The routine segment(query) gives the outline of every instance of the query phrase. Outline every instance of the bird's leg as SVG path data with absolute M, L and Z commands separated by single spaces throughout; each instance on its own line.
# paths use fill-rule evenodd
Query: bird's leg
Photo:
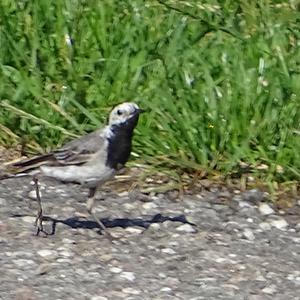
M 43 217 L 43 213 L 42 209 L 40 193 L 38 184 L 38 180 L 35 176 L 33 179 L 33 180 L 35 188 L 37 204 L 38 204 L 38 210 L 36 219 L 34 224 L 37 228 L 36 236 L 37 234 L 38 236 L 40 232 L 44 232 L 43 227 L 42 221 Z
M 86 204 L 88 213 L 90 214 L 95 221 L 101 228 L 106 235 L 109 236 L 111 235 L 107 232 L 107 230 L 105 226 L 96 215 L 94 211 L 93 210 L 95 202 L 95 196 L 97 188 L 90 188 L 89 191 L 88 199 Z

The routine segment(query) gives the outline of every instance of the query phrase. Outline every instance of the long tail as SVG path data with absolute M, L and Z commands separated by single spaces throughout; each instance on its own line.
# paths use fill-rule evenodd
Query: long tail
M 47 164 L 49 164 L 50 161 L 54 160 L 53 153 L 48 153 L 50 154 L 46 154 L 27 159 L 22 159 L 19 161 L 9 162 L 0 167 L 0 180 L 8 178 L 30 175 L 32 175 L 36 172 L 38 172 L 38 168 L 42 165 Z

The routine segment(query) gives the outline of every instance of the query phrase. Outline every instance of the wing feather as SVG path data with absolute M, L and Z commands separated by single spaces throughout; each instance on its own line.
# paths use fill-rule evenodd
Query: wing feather
M 101 149 L 105 144 L 105 140 L 102 128 L 89 134 L 83 136 L 77 139 L 71 141 L 67 143 L 61 148 L 57 149 L 52 152 L 16 162 L 11 163 L 6 165 L 7 170 L 14 174 L 27 173 L 32 171 L 42 166 L 53 166 L 76 165 L 81 165 L 89 161 L 96 152 L 101 151 Z

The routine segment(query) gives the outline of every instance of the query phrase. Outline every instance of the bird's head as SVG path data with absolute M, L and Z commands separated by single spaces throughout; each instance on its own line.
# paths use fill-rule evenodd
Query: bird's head
M 124 124 L 132 124 L 134 128 L 138 120 L 140 112 L 141 113 L 145 111 L 138 106 L 138 105 L 132 102 L 125 102 L 121 104 L 120 104 L 113 108 L 109 116 L 109 126 L 121 126 Z

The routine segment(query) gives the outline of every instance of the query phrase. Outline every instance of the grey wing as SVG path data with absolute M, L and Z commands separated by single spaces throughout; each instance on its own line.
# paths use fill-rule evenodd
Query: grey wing
M 100 129 L 71 141 L 66 144 L 61 148 L 49 153 L 12 163 L 7 163 L 6 168 L 7 172 L 13 175 L 13 174 L 28 173 L 42 166 L 53 166 L 76 165 L 81 165 L 87 162 L 98 152 L 102 152 L 106 146 L 103 129 Z
M 71 141 L 66 144 L 61 148 L 54 151 L 53 150 L 53 154 L 59 165 L 79 165 L 88 162 L 95 153 L 101 151 L 104 146 L 105 148 L 105 139 L 103 133 L 103 129 L 101 129 Z
M 40 169 L 43 175 L 57 179 L 66 182 L 75 182 L 94 187 L 112 177 L 114 173 L 112 169 L 109 169 L 106 165 L 107 152 L 106 149 L 108 143 L 105 137 L 105 132 L 99 130 L 97 131 L 70 142 L 60 149 L 59 149 L 52 153 L 56 160 L 56 165 L 50 164 L 42 165 Z

